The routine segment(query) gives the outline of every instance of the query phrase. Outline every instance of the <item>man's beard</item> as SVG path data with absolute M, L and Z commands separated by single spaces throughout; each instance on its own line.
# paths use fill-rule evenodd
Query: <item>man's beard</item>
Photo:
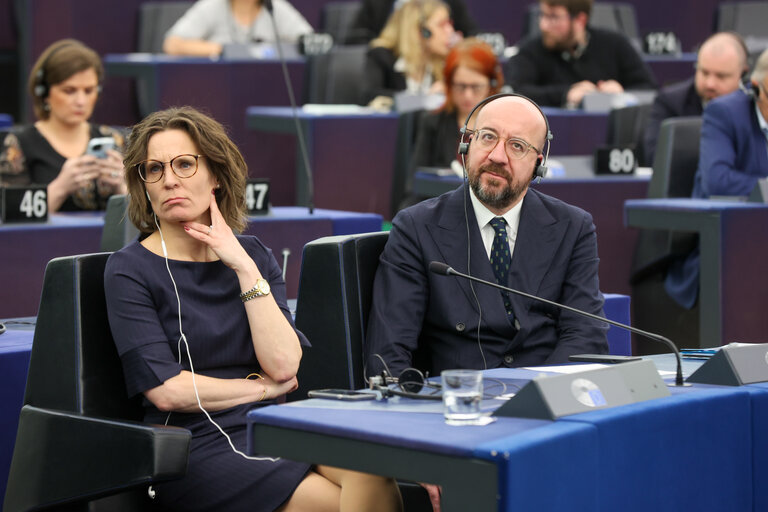
M 576 41 L 572 24 L 568 33 L 562 40 L 557 41 L 548 36 L 542 35 L 542 43 L 548 50 L 562 52 L 568 51 L 568 52 L 572 51 L 576 45 Z
M 469 172 L 469 183 L 477 198 L 488 207 L 498 210 L 503 210 L 516 203 L 528 188 L 528 182 L 515 183 L 510 180 L 509 175 L 501 165 L 495 164 L 491 164 L 478 168 L 476 173 Z M 489 171 L 502 177 L 505 182 L 502 186 L 491 188 L 482 184 L 481 179 L 482 173 Z

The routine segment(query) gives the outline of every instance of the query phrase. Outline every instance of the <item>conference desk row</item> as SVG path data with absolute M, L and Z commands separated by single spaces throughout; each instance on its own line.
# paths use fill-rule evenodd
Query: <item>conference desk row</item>
M 189 105 L 201 108 L 227 127 L 243 153 L 252 176 L 271 178 L 273 203 L 277 205 L 303 204 L 306 175 L 298 151 L 288 98 L 280 63 L 275 60 L 217 60 L 144 54 L 109 54 L 104 59 L 108 78 L 105 88 L 120 91 L 134 86 L 143 110 L 138 115 L 119 111 L 131 102 L 115 102 L 105 94 L 98 118 L 111 124 L 131 125 L 150 112 L 176 105 Z M 393 171 L 393 157 L 396 153 L 397 115 L 308 114 L 299 110 L 300 123 L 308 141 L 309 162 L 315 176 L 314 182 L 318 190 L 315 204 L 320 207 L 353 210 L 364 200 L 356 198 L 357 193 L 364 196 L 368 209 L 389 218 L 391 214 L 390 194 L 391 183 L 381 184 Z M 554 136 L 552 155 L 590 154 L 598 145 L 606 142 L 607 114 L 546 108 Z M 695 57 L 691 53 L 677 57 L 647 57 L 648 64 L 675 80 L 689 77 Z M 303 59 L 291 59 L 286 63 L 296 97 L 301 99 L 305 78 L 305 63 Z M 324 195 L 320 189 L 334 187 L 347 191 L 341 203 L 335 202 L 341 194 Z M 353 173 L 358 177 L 352 190 L 342 179 Z
M 640 511 L 765 511 L 768 505 L 768 384 L 732 387 L 695 384 L 691 387 L 671 388 L 671 396 L 637 403 L 562 417 L 554 421 L 503 416 L 487 426 L 449 426 L 444 423 L 441 406 L 401 398 L 355 405 L 324 400 L 310 400 L 252 410 L 249 414 L 249 451 L 442 485 L 443 511 Z M 522 369 L 503 369 L 486 371 L 485 377 L 523 384 L 539 372 Z
M 48 222 L 40 224 L 0 224 L 0 317 L 5 318 L 37 315 L 45 267 L 50 260 L 56 257 L 99 252 L 104 222 L 103 213 L 91 213 L 53 214 Z M 303 247 L 309 241 L 326 236 L 380 231 L 382 227 L 382 217 L 372 213 L 358 213 L 317 209 L 311 215 L 306 208 L 294 207 L 273 207 L 269 215 L 250 217 L 245 233 L 257 236 L 273 251 L 278 263 L 283 264 L 283 250 L 289 250 L 286 278 L 288 298 L 296 298 Z

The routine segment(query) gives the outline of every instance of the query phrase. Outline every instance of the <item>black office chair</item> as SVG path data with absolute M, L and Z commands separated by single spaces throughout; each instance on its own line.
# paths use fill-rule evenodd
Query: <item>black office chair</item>
M 163 43 L 166 33 L 173 25 L 194 3 L 193 1 L 175 1 L 171 2 L 146 2 L 139 5 L 138 33 L 138 40 L 137 51 L 148 53 L 163 53 Z
M 589 26 L 615 31 L 624 34 L 638 51 L 643 50 L 634 5 L 628 3 L 598 2 L 593 5 L 589 21 Z M 539 33 L 538 17 L 539 13 L 539 3 L 528 5 L 528 16 L 524 19 L 523 36 L 525 37 Z
M 47 265 L 33 344 L 25 394 L 3 508 L 5 512 L 33 510 L 100 511 L 144 511 L 152 505 L 146 493 L 150 483 L 182 477 L 186 471 L 191 434 L 187 430 L 141 423 L 143 412 L 139 396 L 129 400 L 126 394 L 122 368 L 107 320 L 103 275 L 108 253 L 56 258 Z
M 355 20 L 361 9 L 362 4 L 358 1 L 346 1 L 344 2 L 328 2 L 321 8 L 320 19 L 320 32 L 330 34 L 333 38 L 336 44 L 342 45 L 361 40 L 367 34 L 357 34 L 353 28 Z
M 335 46 L 328 53 L 310 56 L 307 60 L 305 79 L 306 86 L 305 103 L 333 104 L 359 104 L 362 96 L 363 73 L 366 59 L 367 45 L 351 45 L 347 46 Z
M 748 1 L 746 2 L 721 2 L 718 6 L 716 15 L 717 31 L 734 31 L 742 36 L 751 55 L 759 53 L 768 47 L 768 27 L 765 22 L 768 17 L 768 4 L 764 1 Z
M 163 44 L 166 33 L 181 16 L 193 5 L 195 1 L 174 1 L 172 2 L 145 2 L 140 4 L 139 9 L 137 46 L 136 51 L 143 53 L 163 53 Z M 149 90 L 150 84 L 145 79 L 136 79 L 136 98 L 139 114 L 143 117 L 152 112 L 154 108 L 149 101 L 151 94 Z
M 127 216 L 127 210 L 128 200 L 126 195 L 113 195 L 108 200 L 105 211 L 104 224 L 100 245 L 101 252 L 113 252 L 119 250 L 129 244 L 139 236 L 139 231 L 130 221 Z
M 643 136 L 651 108 L 652 104 L 640 104 L 611 110 L 608 117 L 607 142 L 610 145 L 632 145 L 638 160 L 638 165 L 645 166 L 651 163 L 644 160 Z
M 698 346 L 698 305 L 691 310 L 684 309 L 669 297 L 663 288 L 666 271 L 672 261 L 685 256 L 697 246 L 698 238 L 696 234 L 655 230 L 640 230 L 634 256 L 630 280 L 632 287 L 632 298 L 634 326 L 659 333 L 684 346 Z M 701 117 L 681 117 L 668 119 L 662 122 L 659 134 L 659 140 L 653 164 L 654 171 L 649 187 L 648 198 L 690 197 L 698 164 L 701 123 Z M 638 339 L 635 353 L 644 354 L 659 351 L 658 344 Z
M 325 387 L 355 389 L 364 388 L 362 351 L 372 296 L 373 283 L 380 255 L 388 238 L 388 231 L 355 235 L 335 236 L 317 239 L 306 244 L 303 252 L 295 321 L 297 328 L 305 334 L 312 344 L 312 348 L 306 349 L 298 375 L 299 389 L 288 396 L 290 400 L 305 399 L 307 390 Z
M 299 389 L 288 396 L 290 400 L 304 399 L 308 390 L 323 388 L 359 389 L 365 386 L 364 377 L 363 346 L 372 298 L 374 278 L 379 262 L 379 257 L 388 238 L 388 231 L 352 235 L 325 237 L 306 243 L 303 254 L 295 322 L 298 329 L 302 331 L 312 343 L 312 347 L 305 349 L 298 375 Z M 405 510 L 431 512 L 432 508 L 426 491 L 419 485 L 408 482 L 398 482 L 405 506 Z

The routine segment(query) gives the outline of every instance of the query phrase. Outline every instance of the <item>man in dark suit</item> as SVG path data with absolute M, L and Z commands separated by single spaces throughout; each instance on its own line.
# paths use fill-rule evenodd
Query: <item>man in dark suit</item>
M 625 36 L 617 32 L 588 27 L 593 0 L 540 0 L 539 33 L 519 43 L 519 53 L 509 60 L 505 68 L 505 80 L 519 93 L 527 96 L 542 105 L 560 107 L 578 107 L 586 94 L 594 92 L 620 93 L 627 89 L 656 89 L 656 84 L 650 70 Z
M 488 102 L 477 114 L 467 154 L 468 185 L 401 211 L 395 220 L 376 275 L 365 350 L 369 376 L 382 371 L 382 359 L 394 376 L 410 366 L 436 374 L 447 368 L 489 368 L 564 363 L 572 353 L 607 353 L 606 325 L 515 295 L 507 295 L 491 287 L 471 283 L 466 280 L 429 273 L 430 261 L 443 261 L 457 270 L 597 314 L 602 314 L 603 298 L 599 290 L 597 244 L 594 224 L 589 213 L 528 188 L 543 157 L 547 128 L 542 112 L 530 100 L 519 96 L 505 96 Z
M 703 118 L 699 162 L 694 184 L 693 198 L 709 198 L 713 196 L 748 196 L 756 186 L 758 179 L 768 176 L 768 49 L 760 55 L 751 76 L 751 87 L 747 90 L 739 90 L 714 100 L 704 109 Z M 698 297 L 699 271 L 699 254 L 697 250 L 685 259 L 677 262 L 670 268 L 665 283 L 665 289 L 682 307 L 693 308 Z
M 701 116 L 705 105 L 715 98 L 735 91 L 748 70 L 748 55 L 746 46 L 738 34 L 731 32 L 720 32 L 709 37 L 701 46 L 698 52 L 695 75 L 689 79 L 663 88 L 655 98 L 644 133 L 643 144 L 646 165 L 651 165 L 654 157 L 660 125 L 664 119 L 685 116 Z

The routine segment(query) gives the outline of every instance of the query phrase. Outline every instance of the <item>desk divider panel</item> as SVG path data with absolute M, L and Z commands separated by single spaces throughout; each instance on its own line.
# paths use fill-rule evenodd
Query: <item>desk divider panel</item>
M 768 382 L 768 344 L 734 344 L 723 347 L 718 351 L 688 378 L 688 382 L 734 386 L 763 382 Z
M 495 416 L 553 419 L 578 413 L 633 403 L 660 397 L 669 396 L 669 391 L 659 375 L 654 363 L 650 359 L 576 373 L 552 376 L 535 377 L 512 398 L 494 412 Z

